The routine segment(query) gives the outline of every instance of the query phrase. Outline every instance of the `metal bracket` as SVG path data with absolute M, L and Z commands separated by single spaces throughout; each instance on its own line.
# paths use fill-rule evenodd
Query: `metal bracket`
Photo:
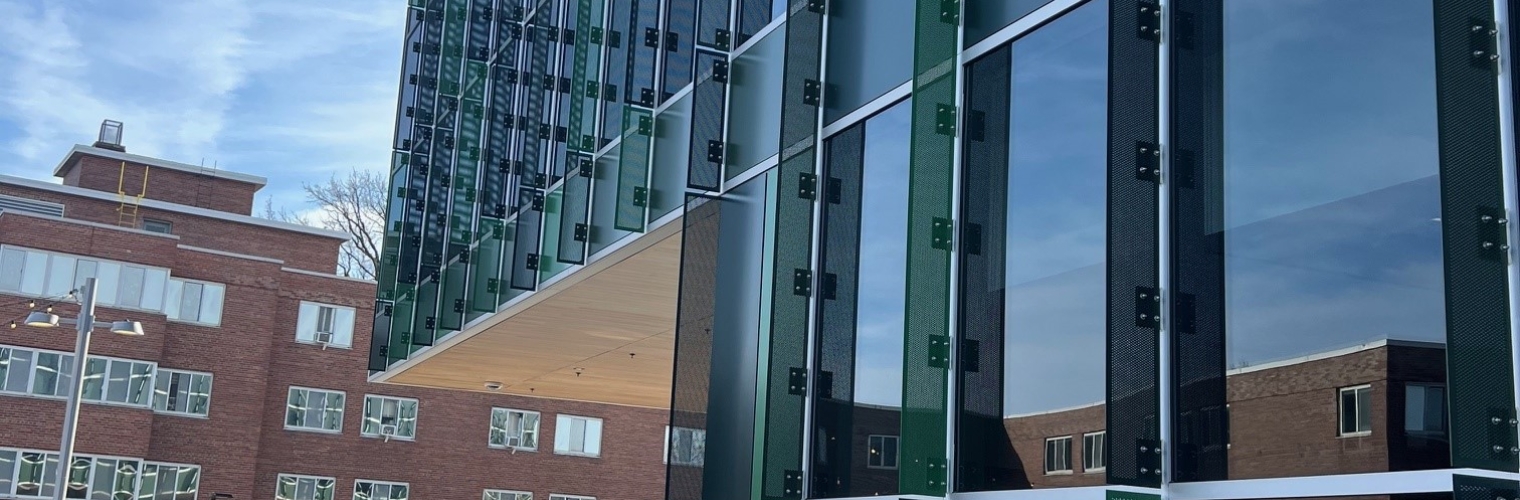
M 953 245 L 953 230 L 954 225 L 951 219 L 939 217 L 932 218 L 931 237 L 931 244 L 932 248 L 944 250 L 951 250 Z
M 707 147 L 707 159 L 709 162 L 721 164 L 724 160 L 724 142 L 717 140 L 709 140 Z
M 1135 326 L 1154 328 L 1160 328 L 1160 320 L 1161 298 L 1155 288 L 1141 286 L 1135 288 Z
M 954 137 L 956 133 L 957 108 L 952 104 L 948 104 L 940 103 L 936 105 L 936 133 L 947 136 Z
M 494 293 L 498 293 L 500 284 L 499 278 L 488 278 L 486 281 L 486 292 L 494 294 Z
M 789 382 L 788 393 L 795 395 L 805 395 L 806 391 L 806 370 L 803 368 L 793 367 L 789 369 Z
M 586 223 L 574 223 L 573 238 L 575 241 L 584 242 L 588 241 L 589 227 Z
M 714 35 L 715 45 L 721 50 L 728 50 L 730 46 L 732 34 L 729 30 L 721 28 L 715 29 L 715 37 Z
M 652 117 L 640 115 L 638 119 L 637 130 L 638 134 L 647 136 L 652 134 Z
M 637 207 L 646 207 L 648 198 L 648 191 L 646 187 L 638 186 L 633 187 L 633 205 Z
M 542 211 L 544 207 L 544 197 L 543 193 L 535 191 L 532 196 L 531 206 L 533 211 Z
M 940 457 L 932 457 L 926 459 L 926 486 L 931 491 L 942 491 L 946 488 L 947 482 L 947 459 Z
M 725 60 L 714 60 L 712 71 L 712 79 L 720 83 L 728 83 L 729 69 L 729 63 Z
M 960 350 L 958 354 L 959 368 L 964 372 L 974 373 L 979 372 L 980 364 L 980 342 L 973 339 L 962 339 L 960 343 Z
M 818 106 L 821 101 L 821 82 L 813 79 L 805 79 L 803 83 L 803 103 L 812 106 Z
M 794 295 L 805 296 L 803 297 L 811 296 L 812 286 L 812 271 L 807 269 L 799 269 L 794 269 L 793 278 L 793 287 Z
M 823 14 L 826 10 L 827 4 L 827 0 L 808 0 L 807 9 L 812 12 Z
M 783 497 L 790 498 L 800 498 L 802 494 L 803 476 L 800 471 L 788 470 L 784 472 L 783 488 L 784 486 Z
M 590 43 L 600 45 L 603 41 L 603 37 L 604 33 L 603 28 L 599 27 L 591 27 L 589 33 L 590 39 Z
M 675 52 L 679 50 L 679 33 L 672 31 L 668 31 L 665 36 L 665 49 L 669 52 Z
M 454 304 L 453 311 L 456 313 L 463 313 L 464 311 L 465 303 L 464 299 L 455 299 Z
M 836 296 L 838 277 L 835 273 L 823 273 L 820 278 L 820 297 L 827 300 L 834 300 Z
M 929 335 L 928 356 L 927 362 L 928 366 L 938 368 L 949 368 L 950 344 L 949 337 L 941 335 Z
M 817 175 L 809 172 L 799 172 L 798 197 L 810 200 L 816 199 L 817 183 Z
M 659 48 L 660 44 L 660 32 L 657 28 L 647 27 L 645 30 L 644 46 L 651 48 Z
M 1508 218 L 1504 209 L 1484 206 L 1479 206 L 1476 210 L 1476 222 L 1475 227 L 1480 244 L 1478 249 L 1479 257 L 1488 260 L 1503 263 L 1508 263 L 1509 245 L 1507 232 Z
M 436 330 L 436 318 L 431 316 L 425 318 L 424 329 L 429 330 Z
M 1487 412 L 1489 417 L 1488 434 L 1490 457 L 1497 460 L 1509 460 L 1520 450 L 1517 446 L 1516 434 L 1517 424 L 1515 408 L 1490 407 Z
M 1172 305 L 1173 317 L 1171 328 L 1179 334 L 1196 334 L 1197 328 L 1196 294 L 1180 293 L 1174 294 L 1174 301 Z
M 1162 38 L 1161 33 L 1162 14 L 1160 6 L 1157 2 L 1143 0 L 1136 3 L 1139 12 L 1137 14 L 1137 36 L 1142 39 L 1160 42 Z
M 959 0 L 940 0 L 940 14 L 939 21 L 953 25 L 958 25 L 960 20 L 960 4 Z
M 1156 144 L 1145 141 L 1136 141 L 1135 151 L 1136 179 L 1159 183 L 1161 178 L 1160 166 L 1161 152 Z
M 1137 439 L 1135 448 L 1139 477 L 1143 478 L 1149 476 L 1160 477 L 1162 474 L 1162 451 L 1161 446 L 1158 440 L 1148 439 Z
M 1469 48 L 1471 56 L 1470 62 L 1474 67 L 1493 71 L 1498 69 L 1499 57 L 1497 30 L 1493 21 L 1477 17 L 1469 17 Z
M 538 270 L 538 254 L 532 253 L 527 253 L 525 256 L 525 268 L 528 270 Z

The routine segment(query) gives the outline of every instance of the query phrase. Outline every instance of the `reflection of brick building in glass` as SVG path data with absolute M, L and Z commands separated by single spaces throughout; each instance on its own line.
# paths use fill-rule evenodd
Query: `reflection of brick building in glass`
M 1228 467 L 1231 480 L 1430 469 L 1449 463 L 1444 396 L 1445 351 L 1442 344 L 1389 340 L 1230 370 L 1227 377 L 1229 425 Z M 1006 440 L 991 446 L 1007 446 L 998 456 L 1006 457 L 996 474 L 1007 488 L 1042 488 L 1105 485 L 1102 463 L 1086 457 L 1094 439 L 1084 437 L 1105 429 L 1104 404 L 1004 418 Z M 1177 460 L 1208 454 L 1179 448 Z M 1186 415 L 1177 427 L 1185 429 Z

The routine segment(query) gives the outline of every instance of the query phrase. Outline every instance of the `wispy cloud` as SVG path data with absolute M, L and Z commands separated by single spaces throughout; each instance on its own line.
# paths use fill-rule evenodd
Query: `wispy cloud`
M 402 0 L 335 0 L 315 3 L 292 0 L 214 0 L 179 2 L 89 0 L 65 3 L 36 0 L 0 0 L 0 34 L 10 41 L 0 47 L 0 60 L 10 61 L 0 83 L 0 172 L 37 178 L 49 176 L 51 167 L 71 144 L 90 142 L 101 119 L 111 118 L 126 122 L 125 144 L 131 152 L 191 163 L 201 163 L 270 177 L 265 195 L 280 205 L 300 205 L 300 183 L 319 181 L 347 168 L 385 168 L 388 161 L 405 5 Z

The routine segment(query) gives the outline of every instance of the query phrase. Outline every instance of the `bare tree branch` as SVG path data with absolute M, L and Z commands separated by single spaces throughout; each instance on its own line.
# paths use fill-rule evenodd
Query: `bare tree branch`
M 374 279 L 381 256 L 381 243 L 386 222 L 387 186 L 388 180 L 381 172 L 354 169 L 345 174 L 336 174 L 324 183 L 302 185 L 309 201 L 320 209 L 316 223 L 283 209 L 276 210 L 271 204 L 266 204 L 265 217 L 324 228 L 350 234 L 352 238 L 340 248 L 338 272 L 346 276 Z

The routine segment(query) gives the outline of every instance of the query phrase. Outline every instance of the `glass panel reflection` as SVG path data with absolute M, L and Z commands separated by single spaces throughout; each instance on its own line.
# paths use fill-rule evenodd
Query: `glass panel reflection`
M 1104 448 L 1105 410 L 1105 345 L 1107 126 L 1107 2 L 1097 1 L 1082 6 L 976 63 L 969 78 L 972 120 L 982 120 L 981 129 L 968 132 L 963 214 L 968 222 L 961 289 L 966 371 L 963 375 L 958 456 L 965 468 L 958 491 L 1000 490 L 1105 485 L 1104 458 L 1087 455 Z
M 908 167 L 911 106 L 903 102 L 830 139 L 826 149 L 827 167 L 823 191 L 828 202 L 824 212 L 823 256 L 825 276 L 821 282 L 820 323 L 818 354 L 819 376 L 813 430 L 813 497 L 853 497 L 898 493 L 898 463 L 915 457 L 899 457 L 903 363 L 908 211 Z
M 1428 0 L 1229 0 L 1222 3 L 1187 0 L 1180 7 L 1198 34 L 1177 61 L 1180 120 L 1174 159 L 1193 171 L 1177 181 L 1178 296 L 1176 302 L 1179 368 L 1178 479 L 1187 481 L 1325 475 L 1436 468 L 1450 464 L 1444 409 L 1446 327 L 1432 7 Z

